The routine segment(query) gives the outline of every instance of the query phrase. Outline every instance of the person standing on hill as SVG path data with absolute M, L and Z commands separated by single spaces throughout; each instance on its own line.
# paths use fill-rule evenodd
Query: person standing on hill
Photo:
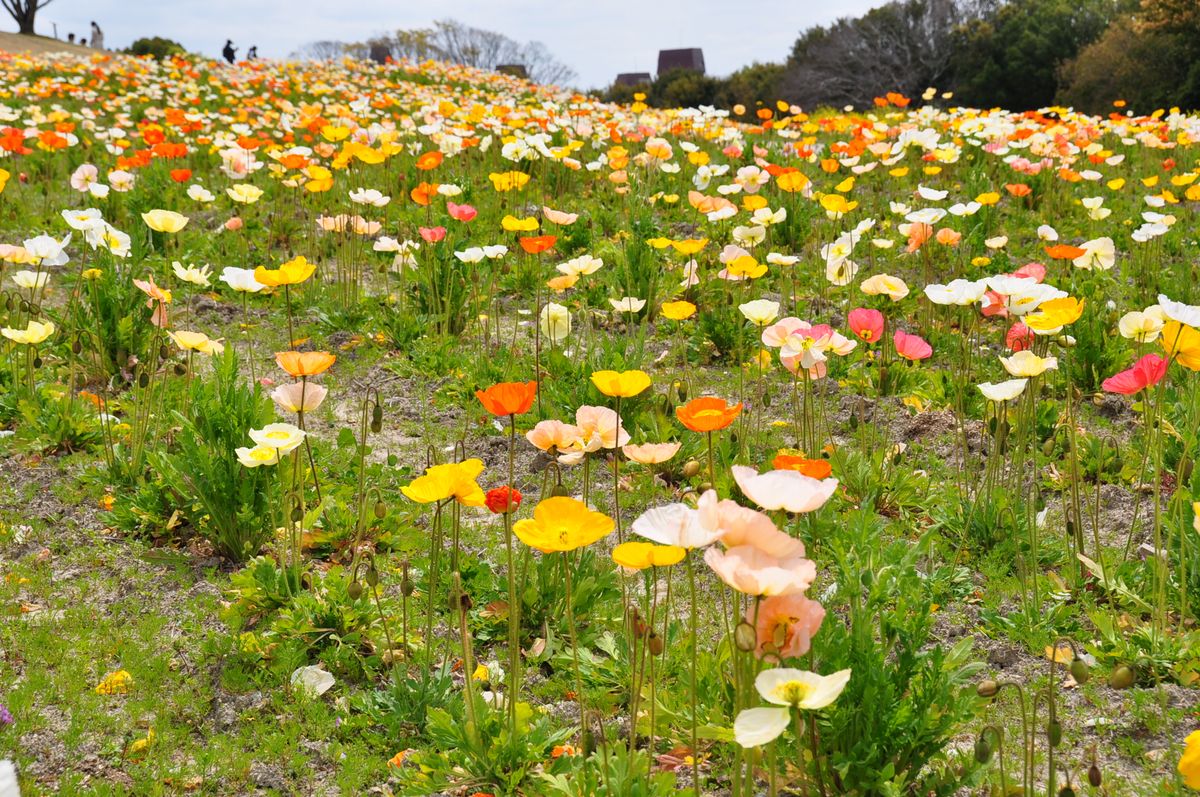
M 100 50 L 104 49 L 104 43 L 103 32 L 96 22 L 92 20 L 91 25 L 91 44 L 94 49 Z
M 228 63 L 232 64 L 235 62 L 236 50 L 232 43 L 232 41 L 227 39 L 222 52 L 225 59 Z

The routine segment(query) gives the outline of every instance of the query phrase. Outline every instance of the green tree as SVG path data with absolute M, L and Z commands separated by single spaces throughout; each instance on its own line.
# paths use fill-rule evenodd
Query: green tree
M 987 16 L 968 23 L 960 28 L 951 67 L 957 99 L 965 104 L 986 107 L 1000 106 L 1014 110 L 1034 109 L 1052 105 L 1058 93 L 1060 69 L 1086 46 L 1099 39 L 1111 21 L 1120 15 L 1123 0 L 1013 0 Z
M 713 103 L 720 82 L 716 79 L 688 69 L 673 69 L 658 76 L 652 84 L 648 100 L 649 104 L 659 107 L 694 107 Z
M 735 72 L 721 82 L 717 89 L 714 99 L 718 107 L 729 108 L 740 103 L 751 110 L 758 104 L 773 104 L 775 100 L 781 99 L 781 82 L 786 71 L 783 64 L 756 62 Z

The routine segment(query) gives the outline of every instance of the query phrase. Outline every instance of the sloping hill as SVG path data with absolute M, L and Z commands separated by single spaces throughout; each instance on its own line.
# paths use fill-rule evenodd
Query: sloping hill
M 70 52 L 78 54 L 89 54 L 97 52 L 93 49 L 38 35 L 25 35 L 8 32 L 0 32 L 0 52 L 17 53 L 26 52 L 36 54 L 55 52 Z

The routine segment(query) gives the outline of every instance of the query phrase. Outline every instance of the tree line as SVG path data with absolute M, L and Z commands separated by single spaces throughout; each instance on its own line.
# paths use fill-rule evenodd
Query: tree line
M 766 105 L 780 99 L 810 109 L 821 105 L 867 107 L 891 91 L 918 98 L 929 86 L 953 94 L 953 104 L 1028 110 L 1063 104 L 1094 113 L 1108 111 L 1118 99 L 1141 111 L 1173 107 L 1200 108 L 1200 0 L 894 0 L 865 14 L 802 31 L 784 63 L 755 63 L 722 78 L 673 70 L 642 86 L 612 86 L 605 94 L 610 100 L 630 101 L 635 93 L 646 95 L 646 103 L 658 106 L 715 104 L 722 107 Z

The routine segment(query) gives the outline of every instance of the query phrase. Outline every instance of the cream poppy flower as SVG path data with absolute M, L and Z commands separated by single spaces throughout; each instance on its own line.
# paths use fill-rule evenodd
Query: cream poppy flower
M 155 231 L 165 233 L 177 233 L 187 225 L 189 219 L 181 214 L 170 210 L 156 209 L 141 214 L 146 225 Z
M 40 322 L 31 320 L 23 330 L 4 327 L 0 331 L 0 335 L 19 344 L 34 345 L 42 343 L 52 335 L 56 328 L 53 322 Z
M 254 270 L 234 267 L 225 267 L 222 272 L 219 279 L 229 285 L 234 291 L 246 293 L 256 293 L 263 290 L 266 286 L 258 282 L 254 275 Z
M 306 433 L 294 425 L 286 423 L 269 424 L 261 429 L 249 431 L 249 436 L 257 445 L 275 449 L 280 456 L 296 449 L 303 441 Z
M 209 266 L 205 265 L 200 267 L 190 264 L 185 266 L 178 261 L 173 261 L 172 266 L 173 272 L 178 279 L 201 287 L 208 287 L 210 283 L 211 270 Z
M 226 189 L 226 192 L 230 199 L 240 204 L 252 204 L 258 201 L 263 194 L 263 190 L 251 184 L 241 183 L 243 184 L 236 184 Z
M 758 299 L 739 305 L 739 309 L 745 318 L 759 327 L 764 327 L 774 321 L 778 315 L 780 307 L 780 303 L 764 299 Z
M 909 289 L 907 285 L 902 279 L 886 274 L 879 274 L 869 278 L 860 284 L 860 290 L 866 295 L 886 295 L 894 301 L 900 301 L 908 295 Z
M 744 749 L 760 746 L 778 738 L 789 725 L 793 708 L 812 710 L 825 708 L 837 700 L 851 677 L 851 669 L 845 669 L 828 676 L 822 676 L 813 672 L 789 668 L 774 668 L 760 673 L 756 679 L 755 686 L 761 697 L 774 706 L 747 709 L 739 712 L 734 724 L 734 738 Z
M 1143 343 L 1149 343 L 1157 340 L 1164 326 L 1164 320 L 1155 313 L 1149 311 L 1132 311 L 1122 316 L 1118 323 L 1119 332 L 1124 338 Z
M 1057 370 L 1057 359 L 1053 357 L 1043 358 L 1035 354 L 1030 350 L 1022 350 L 1007 358 L 1003 357 L 999 358 L 1004 367 L 1009 374 L 1015 377 L 1022 377 L 1026 378 L 1039 376 L 1048 370 Z
M 248 468 L 255 468 L 265 465 L 276 465 L 279 461 L 279 451 L 269 446 L 257 445 L 253 448 L 241 447 L 234 450 L 240 464 Z
M 646 300 L 633 297 L 623 297 L 621 300 L 609 299 L 609 302 L 616 312 L 636 313 L 642 310 L 646 304 Z
M 977 386 L 983 395 L 990 400 L 997 402 L 1010 401 L 1022 393 L 1027 385 L 1028 379 L 1020 378 L 998 383 L 982 383 Z

